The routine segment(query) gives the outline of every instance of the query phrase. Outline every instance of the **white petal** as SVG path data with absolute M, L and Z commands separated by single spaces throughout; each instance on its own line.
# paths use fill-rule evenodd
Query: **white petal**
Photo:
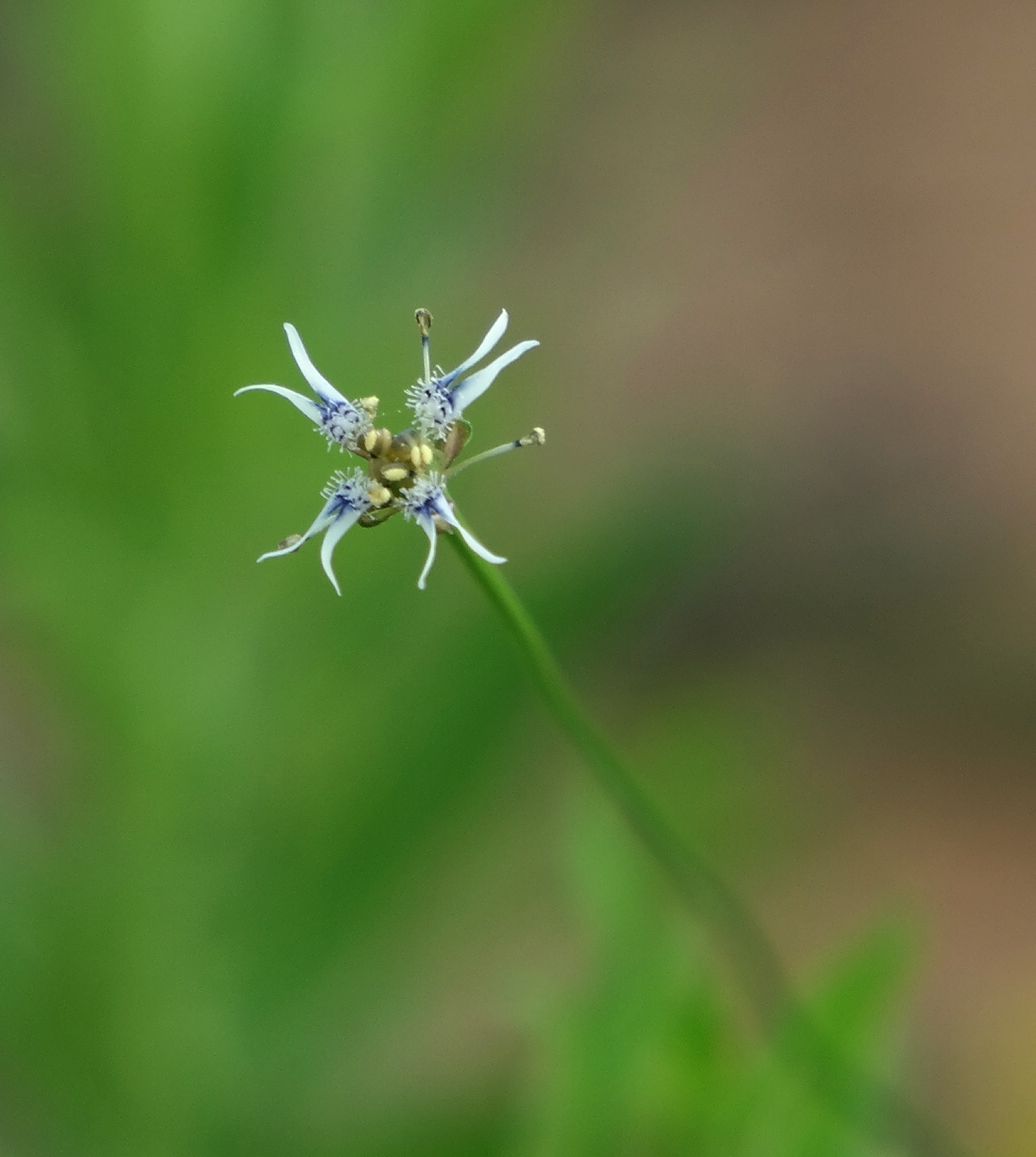
M 295 552 L 305 543 L 332 524 L 337 516 L 336 511 L 336 504 L 333 500 L 329 500 L 308 530 L 294 543 L 289 546 L 277 549 L 261 555 L 257 562 L 261 562 L 269 558 L 278 557 Z
M 297 542 L 287 547 L 264 553 L 257 560 L 257 564 L 271 558 L 283 556 L 295 552 L 303 545 L 306 539 L 301 537 Z
M 506 563 L 507 559 L 490 551 L 479 542 L 459 521 L 447 501 L 443 500 L 435 506 L 438 514 L 456 530 L 459 532 L 464 541 L 471 550 L 486 561 L 497 565 Z
M 306 380 L 316 394 L 326 401 L 345 402 L 345 398 L 315 367 L 307 352 L 295 327 L 289 323 L 285 323 L 284 327 L 294 359 Z
M 328 530 L 323 541 L 320 554 L 322 566 L 337 594 L 341 595 L 340 587 L 332 569 L 331 563 L 333 551 L 346 532 L 353 526 L 363 511 L 346 509 L 334 522 Z
M 262 384 L 246 386 L 235 391 L 234 397 L 252 391 L 262 391 L 274 393 L 287 399 L 313 422 L 319 425 L 322 421 L 322 416 L 319 408 L 316 403 L 295 391 L 278 385 Z
M 500 314 L 474 353 L 443 378 L 444 383 L 448 384 L 474 365 L 492 350 L 506 331 L 509 319 L 506 308 Z
M 520 343 L 498 357 L 487 366 L 471 375 L 454 388 L 451 395 L 455 414 L 459 416 L 462 411 L 488 389 L 502 369 L 516 360 L 529 350 L 541 344 L 535 340 L 528 340 Z
M 437 536 L 434 521 L 431 517 L 419 517 L 417 521 L 428 537 L 430 546 L 426 562 L 418 581 L 418 588 L 424 591 L 426 584 L 426 579 L 435 559 L 436 554 Z

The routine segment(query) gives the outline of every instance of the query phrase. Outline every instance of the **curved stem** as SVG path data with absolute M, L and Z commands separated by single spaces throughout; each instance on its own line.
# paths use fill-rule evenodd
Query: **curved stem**
M 744 902 L 703 857 L 689 846 L 637 782 L 635 775 L 582 707 L 540 630 L 499 568 L 487 564 L 470 551 L 456 534 L 447 536 L 460 559 L 502 617 L 517 643 L 552 714 L 586 761 L 599 783 L 645 848 L 659 864 L 693 916 L 706 925 L 723 949 L 763 1030 L 786 1059 L 851 1126 L 881 1143 L 890 1143 L 925 1157 L 964 1157 L 965 1151 L 894 1089 L 857 1070 L 809 1019 L 798 999 L 772 942 Z

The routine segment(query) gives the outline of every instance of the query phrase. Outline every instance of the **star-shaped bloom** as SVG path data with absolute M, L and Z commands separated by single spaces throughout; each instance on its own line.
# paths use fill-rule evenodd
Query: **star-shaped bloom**
M 306 542 L 322 532 L 326 532 L 321 548 L 321 561 L 323 568 L 336 592 L 341 596 L 341 590 L 331 564 L 334 549 L 345 534 L 374 504 L 370 495 L 371 481 L 361 467 L 346 473 L 337 471 L 321 494 L 327 501 L 311 526 L 303 535 L 293 535 L 277 548 L 260 556 L 258 562 L 296 552 Z
M 418 582 L 419 589 L 425 589 L 427 576 L 435 559 L 437 538 L 437 519 L 458 532 L 471 550 L 491 564 L 503 564 L 506 559 L 491 552 L 476 539 L 458 520 L 445 491 L 445 475 L 432 472 L 417 480 L 397 498 L 396 503 L 403 512 L 406 519 L 416 521 L 429 539 L 429 552 Z
M 503 310 L 473 354 L 448 374 L 437 367 L 433 373 L 429 365 L 427 332 L 423 331 L 426 362 L 425 377 L 407 390 L 407 404 L 414 413 L 417 430 L 436 440 L 444 440 L 451 425 L 462 417 L 464 409 L 488 390 L 502 369 L 539 344 L 536 340 L 522 341 L 494 359 L 491 363 L 467 376 L 463 376 L 495 347 L 505 332 L 509 319 L 507 311 Z
M 333 552 L 345 533 L 353 526 L 375 527 L 401 512 L 405 520 L 416 522 L 429 540 L 429 551 L 417 585 L 423 590 L 435 558 L 438 533 L 458 533 L 471 550 L 492 565 L 507 561 L 486 548 L 461 524 L 446 490 L 447 480 L 469 466 L 527 446 L 544 444 L 545 433 L 538 427 L 528 435 L 458 462 L 471 429 L 461 418 L 465 406 L 486 391 L 501 369 L 538 344 L 535 340 L 522 342 L 476 372 L 463 376 L 497 344 L 509 320 L 504 310 L 473 355 L 449 374 L 431 370 L 428 337 L 432 316 L 425 310 L 416 311 L 422 338 L 425 376 L 406 395 L 417 420 L 414 427 L 395 434 L 387 428 L 374 428 L 372 419 L 376 398 L 350 403 L 319 374 L 308 357 L 293 326 L 285 326 L 297 363 L 319 399 L 318 403 L 283 387 L 271 385 L 248 386 L 236 393 L 262 389 L 282 395 L 316 423 L 330 443 L 334 443 L 366 460 L 366 466 L 335 474 L 322 494 L 326 502 L 309 529 L 303 535 L 292 535 L 272 551 L 263 554 L 258 561 L 293 553 L 314 537 L 324 534 L 320 554 L 322 565 L 337 594 L 342 594 L 331 564 Z
M 284 397 L 313 422 L 317 429 L 326 439 L 329 447 L 334 443 L 342 449 L 355 450 L 361 439 L 370 431 L 372 424 L 371 413 L 362 404 L 350 402 L 318 371 L 309 356 L 295 327 L 287 322 L 284 327 L 293 356 L 302 374 L 319 400 L 315 401 L 295 391 L 279 385 L 263 384 L 245 386 L 235 392 L 235 396 L 253 391 L 267 391 Z

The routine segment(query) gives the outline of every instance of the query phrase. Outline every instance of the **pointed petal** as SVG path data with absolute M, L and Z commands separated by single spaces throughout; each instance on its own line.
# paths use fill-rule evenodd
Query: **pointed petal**
M 285 398 L 317 425 L 322 422 L 322 415 L 317 404 L 305 396 L 287 388 L 276 385 L 262 384 L 258 385 L 250 385 L 237 390 L 233 396 L 237 396 L 252 391 L 262 391 L 274 393 Z
M 271 551 L 261 555 L 257 562 L 261 562 L 270 558 L 283 556 L 295 552 L 303 545 L 333 523 L 338 515 L 338 507 L 334 500 L 329 500 L 307 531 L 295 542 L 288 546 Z
M 322 543 L 320 555 L 323 568 L 336 592 L 340 597 L 341 591 L 331 565 L 333 551 L 346 532 L 353 526 L 363 512 L 349 508 L 341 513 L 328 530 Z
M 317 370 L 309 356 L 295 327 L 289 323 L 285 323 L 284 327 L 294 359 L 307 382 L 317 395 L 326 401 L 345 402 L 344 396 Z
M 447 501 L 443 500 L 436 504 L 436 512 L 452 527 L 459 532 L 463 540 L 472 551 L 488 562 L 497 565 L 506 563 L 507 559 L 490 551 L 477 540 L 459 521 Z
M 300 537 L 296 542 L 286 547 L 267 552 L 260 556 L 256 561 L 259 563 L 271 558 L 283 556 L 295 552 L 303 545 L 306 540 L 304 537 Z
M 433 520 L 430 516 L 418 517 L 417 521 L 428 537 L 430 546 L 426 562 L 418 581 L 418 588 L 424 590 L 426 586 L 426 579 L 435 559 L 437 542 L 437 533 Z
M 529 350 L 541 344 L 535 340 L 528 340 L 520 343 L 498 357 L 488 365 L 462 381 L 452 390 L 452 399 L 455 413 L 459 415 L 464 409 L 484 393 L 492 384 L 498 374 L 508 365 L 516 360 Z
M 468 369 L 472 367 L 495 347 L 506 330 L 509 319 L 506 309 L 504 308 L 473 354 L 442 379 L 443 384 L 449 385 Z

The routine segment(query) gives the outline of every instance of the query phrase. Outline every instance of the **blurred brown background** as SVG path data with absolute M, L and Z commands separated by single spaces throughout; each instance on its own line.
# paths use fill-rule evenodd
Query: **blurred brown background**
M 918 1013 L 932 1098 L 1002 1152 L 1023 1152 L 1036 1127 L 1032 1082 L 1036 1067 L 1036 785 L 1033 781 L 1036 523 L 1036 330 L 1031 321 L 1036 280 L 1036 12 L 1022 4 L 632 4 L 597 16 L 568 67 L 563 141 L 539 174 L 556 209 L 531 238 L 541 290 L 569 312 L 574 335 L 594 331 L 600 410 L 572 400 L 572 421 L 583 421 L 589 443 L 626 453 L 632 491 L 647 503 L 677 501 L 688 476 L 741 494 L 744 538 L 704 591 L 669 575 L 665 603 L 643 614 L 647 642 L 636 646 L 655 679 L 691 678 L 703 662 L 750 672 L 759 692 L 795 713 L 803 808 L 816 818 L 794 870 L 756 885 L 771 928 L 787 951 L 808 956 L 892 894 L 925 916 L 924 991 Z M 560 245 L 580 247 L 593 274 L 564 277 L 552 257 Z M 588 496 L 574 469 L 568 498 L 573 516 Z M 717 128 L 686 130 L 703 107 L 714 111 Z

